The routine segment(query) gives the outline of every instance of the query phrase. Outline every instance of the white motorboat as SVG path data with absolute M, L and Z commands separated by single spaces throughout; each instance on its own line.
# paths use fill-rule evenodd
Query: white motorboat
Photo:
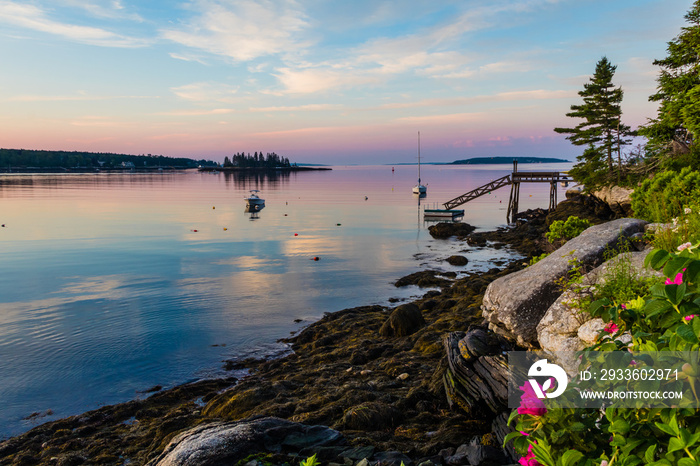
M 420 132 L 418 132 L 418 184 L 412 188 L 412 192 L 421 196 L 427 194 L 427 187 L 421 184 L 420 171 Z
M 247 197 L 245 197 L 246 203 L 246 209 L 250 211 L 256 211 L 262 209 L 265 205 L 265 200 L 258 196 L 259 190 L 250 190 L 250 195 Z

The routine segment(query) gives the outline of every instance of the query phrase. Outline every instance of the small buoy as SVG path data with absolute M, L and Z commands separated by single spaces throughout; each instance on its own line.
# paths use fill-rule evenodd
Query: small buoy
M 5 224 L 2 224 L 3 229 L 5 226 Z
M 198 232 L 198 230 L 197 229 L 193 229 L 190 231 L 194 232 Z
M 285 213 L 284 216 L 288 216 L 289 215 Z
M 368 200 L 368 198 L 369 197 L 365 196 L 365 200 Z
M 529 195 L 529 197 L 532 197 L 532 195 Z
M 225 227 L 222 229 L 225 231 L 227 231 L 227 228 Z
M 298 233 L 294 233 L 294 236 L 298 236 Z
M 341 226 L 341 224 L 339 223 L 335 224 L 338 226 Z
M 215 209 L 215 206 L 213 206 L 212 209 Z
M 317 261 L 319 260 L 319 257 L 315 256 L 317 257 L 313 257 L 312 260 Z

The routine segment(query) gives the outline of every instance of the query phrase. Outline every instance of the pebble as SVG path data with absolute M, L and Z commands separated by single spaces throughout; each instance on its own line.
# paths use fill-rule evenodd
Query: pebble
M 399 380 L 405 380 L 409 378 L 409 374 L 407 373 L 402 373 L 396 378 Z
M 352 373 L 353 368 L 351 367 L 347 369 L 346 372 L 350 373 L 351 371 Z
M 363 376 L 368 375 L 372 373 L 372 370 L 371 370 L 365 369 L 367 370 L 362 370 L 359 374 Z

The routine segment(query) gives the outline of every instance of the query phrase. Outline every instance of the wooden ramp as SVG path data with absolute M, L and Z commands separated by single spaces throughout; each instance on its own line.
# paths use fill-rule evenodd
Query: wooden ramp
M 507 175 L 503 177 L 488 183 L 451 200 L 444 203 L 445 209 L 450 210 L 465 203 L 484 195 L 492 191 L 512 184 L 511 175 Z
M 518 212 L 520 184 L 524 182 L 543 182 L 550 183 L 550 197 L 549 210 L 555 210 L 557 203 L 557 194 L 556 183 L 570 181 L 567 177 L 559 172 L 517 172 L 517 161 L 514 161 L 512 173 L 483 185 L 470 191 L 443 204 L 446 210 L 450 210 L 493 191 L 509 185 L 511 186 L 511 190 L 507 213 L 507 220 L 513 223 Z

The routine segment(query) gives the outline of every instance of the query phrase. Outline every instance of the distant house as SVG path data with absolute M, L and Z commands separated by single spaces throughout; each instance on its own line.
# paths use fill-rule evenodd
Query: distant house
M 128 161 L 126 162 L 122 162 L 121 165 L 124 168 L 135 168 L 135 166 L 133 162 Z

